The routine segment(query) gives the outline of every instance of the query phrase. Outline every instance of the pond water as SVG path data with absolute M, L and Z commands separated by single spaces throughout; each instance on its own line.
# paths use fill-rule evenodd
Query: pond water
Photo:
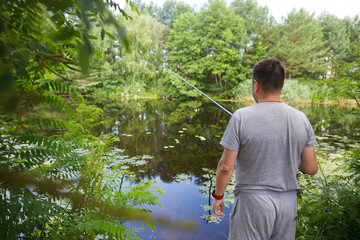
M 158 225 L 155 231 L 151 231 L 147 226 L 140 223 L 127 223 L 131 227 L 144 227 L 137 235 L 143 239 L 165 239 L 169 240 L 186 239 L 227 239 L 228 233 L 229 217 L 232 201 L 231 186 L 229 187 L 226 202 L 228 206 L 225 210 L 226 217 L 221 219 L 213 216 L 209 206 L 212 202 L 209 193 L 214 187 L 213 173 L 221 156 L 223 149 L 219 142 L 230 118 L 229 114 L 219 108 L 208 100 L 188 101 L 139 100 L 103 99 L 89 99 L 89 104 L 94 104 L 102 108 L 104 112 L 104 117 L 107 122 L 105 129 L 98 129 L 99 133 L 113 133 L 119 137 L 121 141 L 115 146 L 124 150 L 123 154 L 141 163 L 136 166 L 131 166 L 130 170 L 134 172 L 139 180 L 148 179 L 155 180 L 158 186 L 166 192 L 161 197 L 162 207 L 154 206 L 149 207 L 154 215 L 164 217 L 170 222 L 185 220 L 195 221 L 196 228 L 191 230 L 176 229 Z M 292 105 L 296 108 L 304 112 L 313 124 L 332 118 L 345 110 L 338 106 L 313 105 L 303 106 Z M 358 138 L 349 131 L 349 126 L 356 120 L 346 116 L 337 119 L 330 124 L 324 125 L 317 130 L 317 135 L 320 136 L 334 129 L 340 129 L 339 135 L 346 135 L 350 138 Z M 220 102 L 224 107 L 233 113 L 236 109 L 246 106 L 242 103 L 234 102 Z

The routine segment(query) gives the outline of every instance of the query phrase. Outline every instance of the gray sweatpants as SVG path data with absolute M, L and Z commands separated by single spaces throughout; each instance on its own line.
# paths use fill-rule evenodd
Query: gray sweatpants
M 240 192 L 236 194 L 235 200 L 231 214 L 230 231 L 229 240 L 291 240 L 295 239 L 295 233 L 296 223 L 295 219 L 297 210 L 297 196 L 296 191 L 286 192 L 262 191 L 252 191 L 250 192 Z

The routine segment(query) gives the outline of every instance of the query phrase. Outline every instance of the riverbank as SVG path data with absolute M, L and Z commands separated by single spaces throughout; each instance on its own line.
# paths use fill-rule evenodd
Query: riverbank
M 336 94 L 336 90 L 331 85 L 314 80 L 294 79 L 290 80 L 286 79 L 282 93 L 282 101 L 289 104 L 301 104 L 305 105 L 312 104 L 337 105 L 345 107 L 353 107 L 357 103 L 353 100 L 342 97 Z M 129 99 L 158 99 L 171 100 L 178 99 L 183 100 L 185 99 L 206 98 L 200 95 L 198 97 L 180 96 L 175 97 L 170 94 L 166 94 L 162 87 L 149 89 L 143 88 L 137 88 L 137 86 L 131 86 L 131 84 L 124 84 L 117 87 L 117 91 L 107 91 L 101 88 L 85 88 L 78 89 L 82 92 L 83 96 L 106 98 L 110 97 L 114 98 Z M 224 97 L 221 92 L 214 92 L 206 91 L 206 89 L 200 89 L 218 102 L 226 101 L 235 102 L 244 102 L 247 106 L 255 103 L 252 97 L 251 88 L 251 80 L 247 80 L 240 83 L 231 91 L 230 96 Z M 192 90 L 191 86 L 186 86 L 189 90 Z M 133 89 L 133 91 L 126 91 L 129 89 Z

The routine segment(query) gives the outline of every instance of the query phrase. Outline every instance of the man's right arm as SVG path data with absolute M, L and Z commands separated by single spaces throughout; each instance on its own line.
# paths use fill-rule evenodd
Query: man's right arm
M 299 170 L 305 174 L 314 175 L 316 174 L 318 170 L 318 166 L 316 157 L 315 152 L 315 148 L 314 146 L 312 147 L 305 147 L 302 152 L 301 155 L 301 161 L 299 166 Z

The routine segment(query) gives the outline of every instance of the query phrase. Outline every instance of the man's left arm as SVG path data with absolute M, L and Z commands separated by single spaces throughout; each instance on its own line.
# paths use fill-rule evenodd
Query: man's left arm
M 235 168 L 235 164 L 238 153 L 238 151 L 233 151 L 226 148 L 224 148 L 224 151 L 220 160 L 217 167 L 215 196 L 216 195 L 220 196 L 224 194 L 226 188 L 233 174 L 234 168 Z M 219 200 L 215 199 L 213 205 L 213 210 L 215 214 L 219 216 L 224 217 L 224 200 L 222 199 Z

